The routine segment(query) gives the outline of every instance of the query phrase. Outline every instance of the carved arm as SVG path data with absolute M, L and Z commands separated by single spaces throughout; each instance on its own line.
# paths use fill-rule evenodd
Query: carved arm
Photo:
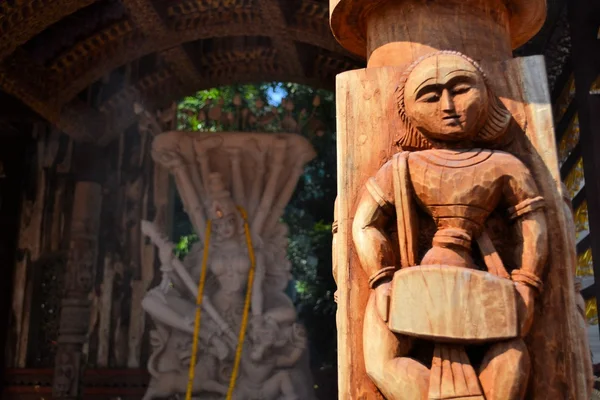
M 266 272 L 266 268 L 263 255 L 259 251 L 256 254 L 256 267 L 253 285 L 252 290 L 252 312 L 254 316 L 262 315 L 263 309 L 263 284 Z
M 294 366 L 303 354 L 304 349 L 299 347 L 294 347 L 292 351 L 287 354 L 278 356 L 276 362 L 276 366 L 279 368 L 289 368 Z
M 527 285 L 541 291 L 542 287 L 541 277 L 548 255 L 548 243 L 546 218 L 544 212 L 544 199 L 540 195 L 534 179 L 525 165 L 516 159 L 515 165 L 510 166 L 510 173 L 505 190 L 505 196 L 511 206 L 508 210 L 510 219 L 514 221 L 522 240 L 516 254 L 519 270 L 512 272 L 513 280 Z
M 385 194 L 391 191 L 390 167 L 388 162 L 378 173 L 376 177 L 370 180 L 364 188 L 360 196 L 352 227 L 353 241 L 362 267 L 369 277 L 369 283 L 372 288 L 382 281 L 389 280 L 397 268 L 397 262 L 392 243 L 384 231 L 390 217 L 389 213 L 393 210 L 392 203 L 388 200 L 394 197 Z
M 539 209 L 518 218 L 516 222 L 517 228 L 521 234 L 522 238 L 522 246 L 519 247 L 517 256 L 520 269 L 518 273 L 513 272 L 513 280 L 517 281 L 522 280 L 526 283 L 531 279 L 530 286 L 534 286 L 539 291 L 542 289 L 540 277 L 547 259 L 548 251 L 547 230 L 546 219 L 543 210 Z

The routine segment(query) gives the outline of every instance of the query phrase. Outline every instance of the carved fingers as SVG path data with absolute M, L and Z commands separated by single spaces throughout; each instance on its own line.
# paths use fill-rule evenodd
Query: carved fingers
M 391 282 L 385 282 L 378 285 L 375 289 L 375 294 L 376 308 L 379 315 L 385 323 L 388 321 L 390 302 L 391 286 Z
M 533 288 L 527 285 L 518 282 L 514 284 L 518 295 L 517 298 L 517 308 L 520 327 L 520 333 L 521 337 L 525 337 L 529 332 L 533 321 L 535 304 L 535 292 Z

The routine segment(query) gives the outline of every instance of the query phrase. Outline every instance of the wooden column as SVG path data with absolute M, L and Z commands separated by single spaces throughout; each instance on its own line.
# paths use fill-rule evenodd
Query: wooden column
M 476 60 L 490 73 L 490 81 L 502 81 L 501 68 L 485 68 L 512 58 L 512 49 L 524 43 L 538 31 L 545 19 L 545 0 L 379 0 L 330 0 L 330 20 L 333 33 L 341 45 L 351 52 L 367 57 L 367 69 L 346 72 L 337 76 L 336 90 L 337 102 L 337 136 L 338 186 L 337 215 L 338 227 L 334 252 L 338 290 L 338 382 L 340 399 L 382 399 L 382 396 L 366 374 L 363 358 L 363 315 L 369 294 L 368 278 L 361 268 L 352 244 L 351 228 L 358 195 L 367 178 L 371 176 L 399 150 L 397 143 L 402 123 L 399 117 L 394 93 L 404 69 L 411 63 L 422 56 L 440 50 L 458 51 Z
M 71 219 L 68 257 L 63 298 L 61 304 L 58 344 L 53 384 L 53 399 L 81 399 L 81 381 L 87 360 L 85 349 L 87 347 L 92 303 L 98 254 L 98 243 L 102 197 L 102 187 L 100 183 L 103 169 L 101 150 L 90 145 L 81 145 L 76 148 L 74 155 L 75 159 L 74 166 L 76 180 Z
M 10 323 L 11 299 L 13 292 L 12 282 L 13 267 L 15 263 L 18 238 L 19 217 L 20 213 L 23 182 L 26 176 L 25 161 L 25 151 L 27 144 L 30 140 L 24 133 L 23 136 L 3 138 L 0 144 L 0 228 L 0 263 L 3 276 L 0 282 L 0 315 L 6 327 Z M 8 356 L 14 349 L 7 349 L 7 341 L 9 334 L 9 329 L 0 329 L 0 379 L 3 379 L 3 369 L 13 365 L 13 358 Z M 4 351 L 8 350 L 8 354 Z
M 590 2 L 583 0 L 572 0 L 567 3 L 568 7 L 572 49 L 572 60 L 576 91 L 575 99 L 580 127 L 580 146 L 583 159 L 585 183 L 585 195 L 588 207 L 588 214 L 592 255 L 595 280 L 595 292 L 596 300 L 600 299 L 600 135 L 600 94 L 590 94 L 592 84 L 600 77 L 600 40 L 598 36 L 600 27 L 600 8 L 597 2 Z

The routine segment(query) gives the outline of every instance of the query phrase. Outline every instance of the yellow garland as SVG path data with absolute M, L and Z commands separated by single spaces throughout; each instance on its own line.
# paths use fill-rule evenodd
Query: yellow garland
M 248 321 L 256 262 L 246 211 L 241 207 L 237 207 L 244 221 L 244 228 L 250 263 L 250 268 L 248 278 L 247 289 L 242 320 L 238 340 L 233 368 L 226 399 L 231 400 L 233 395 L 239 369 Z M 198 348 L 200 325 L 201 308 L 206 277 L 209 245 L 211 230 L 211 220 L 207 220 L 201 274 L 196 301 L 196 308 L 194 334 L 193 341 L 189 372 L 189 377 L 186 394 L 186 400 L 191 400 L 193 389 L 193 381 L 195 372 L 196 356 Z
M 248 320 L 248 317 L 250 308 L 252 288 L 254 279 L 255 265 L 256 265 L 254 251 L 252 243 L 250 231 L 247 219 L 247 213 L 242 207 L 238 207 L 244 221 L 244 227 L 250 262 L 250 268 L 248 276 L 247 290 L 242 321 L 239 334 L 234 364 L 226 399 L 231 400 L 235 386 L 239 368 Z
M 201 306 L 202 304 L 204 288 L 206 280 L 208 255 L 211 231 L 211 220 L 208 220 L 206 225 L 205 236 L 201 274 L 196 300 L 194 335 L 193 340 L 189 371 L 189 376 L 186 394 L 186 400 L 191 400 L 193 389 L 193 383 L 195 371 L 196 358 L 197 354 L 200 328 Z

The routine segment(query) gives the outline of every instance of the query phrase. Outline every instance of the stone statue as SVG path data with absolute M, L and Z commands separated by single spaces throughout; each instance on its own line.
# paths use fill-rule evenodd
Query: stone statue
M 242 400 L 256 398 L 271 400 L 283 399 L 288 400 L 300 400 L 299 395 L 294 388 L 292 377 L 289 369 L 297 363 L 306 349 L 306 339 L 303 327 L 286 318 L 285 311 L 275 310 L 273 312 L 253 317 L 249 330 L 249 337 L 251 344 L 242 358 L 242 373 L 239 384 L 239 389 L 236 393 L 236 400 Z M 280 328 L 280 323 L 293 322 L 284 329 Z
M 240 368 L 233 394 L 235 399 L 314 399 L 308 366 L 306 337 L 302 327 L 296 322 L 297 314 L 291 301 L 284 293 L 290 278 L 290 262 L 286 259 L 287 229 L 279 220 L 307 161 L 315 155 L 307 140 L 295 135 L 277 135 L 234 133 L 213 134 L 172 132 L 157 136 L 153 145 L 153 155 L 156 161 L 169 169 L 174 176 L 186 210 L 200 240 L 182 262 L 173 254 L 173 246 L 152 222 L 144 221 L 142 230 L 158 248 L 162 275 L 162 283 L 148 291 L 142 302 L 143 309 L 153 318 L 156 328 L 151 334 L 153 351 L 147 365 L 152 378 L 144 399 L 149 400 L 184 394 L 187 386 L 195 322 L 196 298 L 204 257 L 204 244 L 208 239 L 207 276 L 203 297 L 193 391 L 196 399 L 222 399 L 228 391 L 241 325 L 251 264 L 244 222 L 247 216 L 255 261 L 255 267 L 248 326 L 242 352 Z M 205 236 L 208 219 L 211 223 L 210 237 Z
M 405 151 L 395 155 L 367 182 L 358 204 L 352 228 L 355 248 L 372 290 L 365 313 L 363 346 L 367 373 L 387 399 L 446 399 L 455 398 L 511 400 L 525 399 L 531 365 L 525 340 L 533 321 L 536 298 L 544 289 L 544 270 L 548 254 L 547 229 L 543 198 L 528 167 L 513 154 L 496 149 L 511 126 L 511 115 L 496 96 L 478 63 L 458 52 L 441 51 L 422 57 L 407 68 L 397 91 L 398 107 L 405 129 L 399 143 Z M 509 252 L 497 250 L 489 227 L 493 222 L 506 226 L 515 245 Z

